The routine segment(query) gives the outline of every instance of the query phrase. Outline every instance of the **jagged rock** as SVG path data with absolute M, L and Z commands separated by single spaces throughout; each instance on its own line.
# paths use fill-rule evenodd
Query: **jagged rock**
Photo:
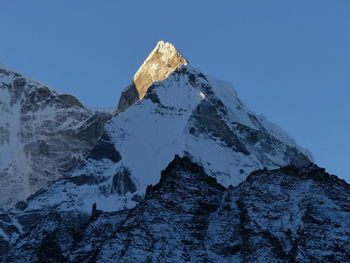
M 98 212 L 89 217 L 82 217 L 78 220 L 74 214 L 51 214 L 21 237 L 20 241 L 11 247 L 3 262 L 40 262 L 45 259 L 50 263 L 62 259 L 66 262 L 207 262 L 277 262 L 281 263 L 294 262 L 348 262 L 350 258 L 350 208 L 350 185 L 314 165 L 310 165 L 302 167 L 288 166 L 273 171 L 259 170 L 249 175 L 246 181 L 235 187 L 226 188 L 217 183 L 216 179 L 206 175 L 203 168 L 186 157 L 181 158 L 177 155 L 162 173 L 159 183 L 149 187 L 143 201 L 134 208 L 117 212 Z
M 131 174 L 129 170 L 125 168 L 122 167 L 113 177 L 112 188 L 112 192 L 115 192 L 120 195 L 126 195 L 129 191 L 129 193 L 133 193 L 136 192 L 137 188 L 135 184 L 131 178 L 130 177 Z
M 159 41 L 154 49 L 147 58 L 135 74 L 132 82 L 122 93 L 118 105 L 118 111 L 124 111 L 136 102 L 144 97 L 149 87 L 155 82 L 164 80 L 166 78 L 175 70 L 181 65 L 187 65 L 188 63 L 186 59 L 181 55 L 171 43 L 162 41 Z
M 100 135 L 105 123 L 112 115 L 107 112 L 87 110 L 74 96 L 66 94 L 59 94 L 45 86 L 10 70 L 1 69 L 0 74 L 0 190 L 0 207 L 10 208 L 18 201 L 23 200 L 41 188 L 46 186 L 52 181 L 60 177 L 65 173 L 72 170 L 91 149 Z
M 113 143 L 111 142 L 109 137 L 108 134 L 104 133 L 99 139 L 97 143 L 94 146 L 87 157 L 88 158 L 96 160 L 108 159 L 114 162 L 117 162 L 121 160 L 121 156 L 120 155 L 116 150 Z
M 247 150 L 237 137 L 229 128 L 224 121 L 220 116 L 215 106 L 214 106 L 208 101 L 202 101 L 197 107 L 193 113 L 191 121 L 193 126 L 190 129 L 191 135 L 198 136 L 201 134 L 205 136 L 209 134 L 212 136 L 217 138 L 224 142 L 227 146 L 233 149 L 246 155 L 250 155 Z

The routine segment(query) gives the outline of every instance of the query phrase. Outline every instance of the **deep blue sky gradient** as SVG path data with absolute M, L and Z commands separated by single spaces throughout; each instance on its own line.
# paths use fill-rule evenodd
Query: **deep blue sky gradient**
M 61 0 L 57 1 L 37 0 L 33 1 L 3 0 L 0 6 L 0 62 L 48 85 L 61 92 L 75 95 L 86 105 L 104 107 L 116 105 L 121 91 L 130 81 L 134 73 L 159 39 L 172 42 L 191 63 L 206 73 L 233 83 L 241 97 L 252 110 L 263 114 L 286 130 L 299 144 L 311 150 L 317 163 L 350 182 L 350 102 L 350 0 L 298 0 L 184 1 L 164 1 Z

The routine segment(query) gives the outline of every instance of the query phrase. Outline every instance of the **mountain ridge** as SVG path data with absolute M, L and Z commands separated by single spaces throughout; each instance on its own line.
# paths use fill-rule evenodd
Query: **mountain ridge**
M 60 262 L 131 262 L 280 262 L 347 262 L 350 258 L 348 251 L 350 247 L 349 208 L 350 185 L 313 164 L 301 167 L 289 166 L 269 171 L 265 169 L 254 171 L 238 186 L 225 188 L 212 177 L 205 174 L 204 169 L 187 157 L 175 156 L 164 170 L 158 183 L 148 187 L 143 201 L 133 208 L 116 212 L 106 212 L 93 208 L 91 214 L 84 217 L 78 215 L 53 212 L 46 217 L 23 237 L 22 241 L 13 245 L 3 262 L 52 262 L 56 260 Z
M 16 72 L 1 68 L 0 73 L 0 163 L 0 172 L 2 179 L 0 186 L 2 194 L 0 200 L 0 207 L 10 207 L 16 202 L 22 200 L 62 175 L 62 173 L 72 169 L 90 149 L 97 138 L 105 122 L 110 118 L 110 114 L 106 112 L 92 111 L 86 108 L 72 95 L 59 93 L 38 82 L 26 77 Z
M 219 178 L 224 185 L 232 184 L 236 185 L 245 178 L 250 171 L 266 166 L 271 168 L 286 165 L 290 162 L 303 163 L 311 161 L 312 157 L 305 150 L 301 148 L 283 131 L 249 110 L 237 96 L 237 93 L 230 84 L 207 76 L 192 66 L 176 63 L 171 65 L 172 73 L 163 81 L 155 82 L 149 87 L 143 99 L 136 102 L 128 110 L 113 117 L 101 132 L 102 136 L 81 164 L 69 174 L 69 177 L 78 177 L 82 174 L 100 174 L 103 181 L 111 181 L 109 179 L 123 171 L 128 171 L 129 175 L 125 177 L 132 181 L 135 189 L 139 189 L 133 195 L 142 196 L 148 184 L 156 183 L 157 178 L 149 179 L 141 174 L 144 169 L 157 175 L 175 154 L 190 154 L 197 162 L 202 164 L 210 175 Z M 159 50 L 170 49 L 170 55 L 166 55 L 165 61 L 175 55 L 177 61 L 182 57 L 172 45 L 160 41 L 137 72 L 142 72 L 142 68 Z M 216 158 L 210 153 L 209 148 L 214 149 L 221 158 Z M 151 144 L 142 140 L 145 136 L 151 139 Z M 84 209 L 89 210 L 92 204 L 87 203 Z M 230 160 L 232 154 L 237 156 L 235 161 Z M 125 136 L 129 136 L 132 140 L 125 140 Z M 127 199 L 133 204 L 132 196 Z M 115 184 L 110 182 L 108 188 Z M 159 123 L 168 124 L 159 126 Z
M 270 258 L 272 262 L 310 262 L 314 259 L 340 261 L 350 257 L 345 250 L 336 246 L 339 238 L 343 247 L 350 247 L 346 239 L 350 232 L 347 218 L 349 211 L 346 204 L 350 189 L 347 184 L 314 165 L 311 154 L 296 143 L 285 131 L 249 109 L 241 100 L 230 83 L 215 79 L 189 64 L 171 44 L 159 42 L 135 75 L 146 75 L 139 92 L 134 82 L 122 92 L 117 111 L 100 123 L 101 127 L 88 151 L 74 166 L 48 185 L 7 211 L 0 211 L 0 254 L 5 262 L 29 262 L 57 260 L 61 262 L 108 262 L 117 259 L 121 262 L 173 262 L 173 258 L 180 262 L 233 262 L 263 262 Z M 154 63 L 150 62 L 155 54 L 167 46 L 171 49 L 171 54 L 175 59 L 161 74 L 158 67 L 164 54 L 157 56 Z M 73 98 L 67 97 L 75 109 L 80 107 Z M 320 229 L 327 232 L 328 240 L 322 240 Z M 31 107 L 39 107 L 41 100 L 34 100 Z M 302 233 L 300 229 L 316 239 L 316 243 Z M 329 214 L 323 212 L 318 206 L 330 210 Z M 149 77 L 154 73 L 157 77 L 151 81 Z M 334 258 L 329 254 L 335 249 Z

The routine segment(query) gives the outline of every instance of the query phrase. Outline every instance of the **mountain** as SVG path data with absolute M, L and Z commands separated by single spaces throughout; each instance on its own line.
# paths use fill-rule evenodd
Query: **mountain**
M 289 166 L 269 171 L 265 169 L 255 171 L 243 182 L 237 186 L 226 188 L 217 183 L 216 179 L 207 175 L 202 167 L 192 162 L 190 158 L 177 156 L 162 173 L 159 183 L 148 187 L 144 199 L 135 208 L 114 212 L 104 212 L 93 208 L 91 216 L 53 212 L 48 215 L 38 224 L 30 229 L 9 251 L 4 262 L 163 262 L 296 262 L 350 262 L 350 185 L 313 164 L 301 167 Z
M 94 111 L 85 107 L 73 96 L 66 94 L 60 94 L 44 85 L 25 77 L 20 74 L 1 66 L 0 71 L 0 191 L 0 208 L 9 208 L 18 201 L 23 200 L 35 192 L 74 168 L 90 150 L 100 135 L 106 121 L 111 117 L 111 113 Z
M 91 138 L 90 150 L 86 151 L 76 141 L 71 141 L 71 146 L 76 146 L 83 152 L 80 159 L 57 179 L 11 209 L 0 213 L 0 254 L 5 262 L 140 262 L 305 262 L 316 262 L 322 258 L 340 262 L 347 257 L 349 225 L 348 212 L 349 186 L 344 182 L 326 173 L 315 165 L 309 152 L 301 147 L 280 128 L 249 109 L 240 99 L 231 84 L 214 78 L 194 67 L 180 54 L 172 44 L 160 41 L 136 73 L 130 85 L 123 90 L 115 113 L 98 122 L 100 128 Z M 107 114 L 99 112 L 89 111 L 93 114 Z M 327 239 L 320 238 L 323 234 L 327 235 Z M 333 259 L 330 251 L 336 252 Z M 38 104 L 34 100 L 32 108 Z M 51 114 L 58 114 L 55 109 Z
M 103 130 L 100 138 L 85 159 L 71 173 L 66 173 L 63 178 L 29 199 L 27 211 L 41 207 L 53 207 L 64 210 L 76 210 L 89 212 L 93 203 L 103 210 L 108 211 L 134 206 L 144 194 L 147 185 L 158 183 L 160 171 L 173 159 L 174 155 L 188 156 L 203 167 L 208 175 L 215 177 L 224 186 L 237 185 L 244 180 L 250 172 L 264 167 L 272 169 L 291 164 L 298 166 L 310 163 L 311 157 L 308 152 L 300 147 L 282 130 L 247 108 L 229 83 L 212 78 L 189 65 L 183 65 L 188 63 L 170 43 L 159 42 L 133 78 L 137 88 L 143 82 L 142 89 L 150 84 L 143 98 L 108 121 Z M 123 91 L 119 105 L 127 105 L 122 101 L 127 101 Z M 167 75 L 167 79 L 157 82 L 149 82 L 150 76 L 152 80 L 162 79 Z M 165 64 L 167 70 L 159 70 Z M 71 194 L 61 195 L 63 191 Z

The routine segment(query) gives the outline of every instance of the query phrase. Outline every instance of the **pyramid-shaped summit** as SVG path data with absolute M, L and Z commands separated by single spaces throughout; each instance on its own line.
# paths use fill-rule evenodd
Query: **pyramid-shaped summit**
M 143 63 L 135 74 L 133 80 L 131 84 L 125 88 L 121 95 L 118 105 L 118 111 L 124 111 L 138 100 L 143 98 L 146 93 L 148 89 L 154 82 L 161 81 L 168 77 L 171 73 L 181 65 L 188 65 L 188 61 L 178 52 L 174 45 L 168 42 L 159 41 L 156 46 Z

